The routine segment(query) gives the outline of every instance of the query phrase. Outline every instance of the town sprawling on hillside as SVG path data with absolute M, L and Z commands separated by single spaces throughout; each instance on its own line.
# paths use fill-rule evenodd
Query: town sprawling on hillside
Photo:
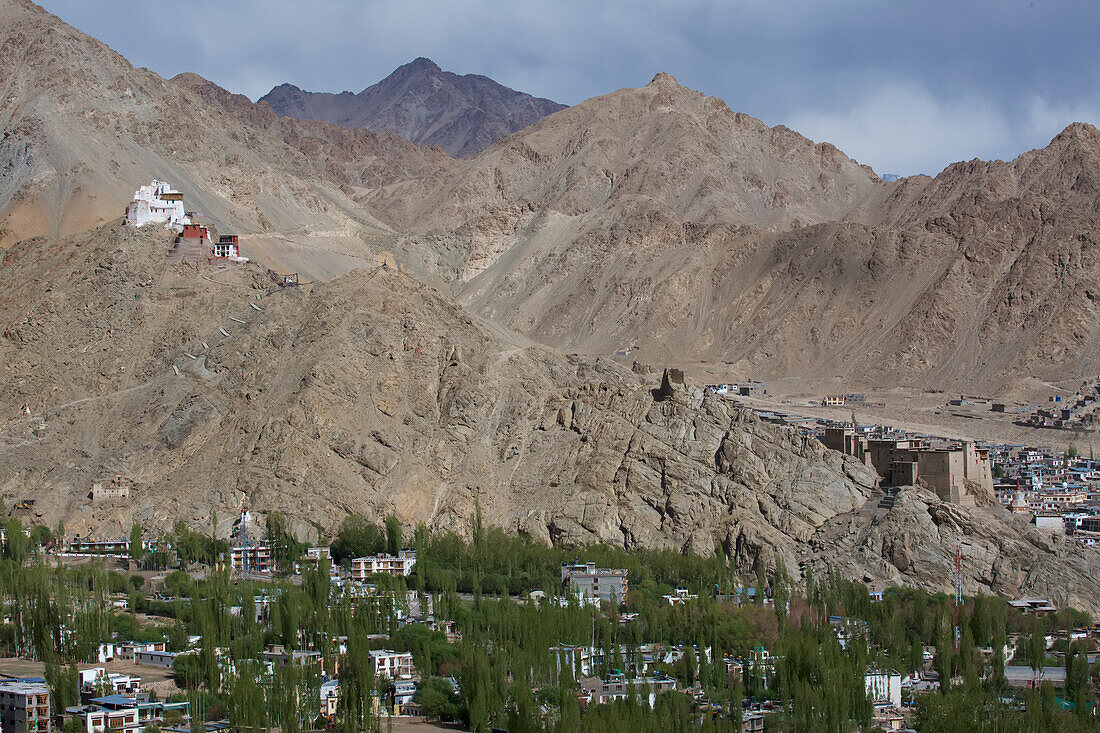
M 1010 731 L 1017 720 L 1040 721 L 1045 730 L 1086 725 L 1091 717 L 1100 632 L 1085 613 L 1053 606 L 1048 599 L 932 594 L 905 588 L 874 589 L 832 574 L 795 585 L 782 564 L 773 572 L 737 577 L 719 557 L 685 557 L 672 551 L 627 551 L 606 546 L 553 548 L 478 526 L 471 541 L 421 528 L 406 537 L 394 516 L 379 527 L 353 514 L 326 546 L 308 546 L 292 539 L 281 514 L 269 513 L 261 524 L 241 515 L 232 545 L 181 525 L 169 535 L 149 536 L 137 525 L 125 539 L 62 541 L 64 527 L 24 526 L 14 517 L 5 526 L 0 585 L 6 616 L 0 635 L 4 731 L 177 731 L 274 728 L 284 730 L 383 729 L 412 721 L 456 721 L 509 730 L 617 730 L 628 725 L 646 729 L 762 731 L 791 726 L 799 730 L 898 729 L 947 730 L 954 720 L 992 715 Z
M 279 511 L 236 516 L 228 539 L 216 537 L 219 519 L 211 515 L 208 533 L 179 522 L 169 533 L 134 524 L 127 536 L 79 535 L 35 522 L 42 515 L 33 500 L 21 500 L 0 532 L 0 597 L 6 610 L 0 638 L 4 733 L 276 730 L 375 730 L 460 723 L 475 730 L 705 730 L 955 730 L 959 719 L 994 720 L 1004 730 L 1090 728 L 1100 667 L 1100 630 L 1087 613 L 1041 597 L 1003 598 L 963 592 L 962 566 L 970 549 L 958 546 L 953 596 L 799 569 L 792 575 L 781 561 L 738 573 L 720 552 L 708 557 L 597 544 L 549 545 L 482 526 L 479 513 L 471 538 L 421 525 L 408 535 L 394 514 L 379 525 L 352 513 L 324 543 L 302 543 Z M 892 506 L 902 487 L 920 486 L 950 505 L 992 507 L 1030 522 L 1039 531 L 1090 546 L 1100 537 L 1100 460 L 1067 451 L 962 441 L 851 421 L 812 418 L 738 402 L 766 396 L 765 383 L 707 385 L 705 391 L 776 426 L 859 461 L 878 476 L 882 489 L 876 508 Z M 171 185 L 158 181 L 138 191 L 127 215 L 131 226 L 161 223 L 176 232 L 166 256 L 177 261 L 247 260 L 212 243 L 205 227 L 192 222 Z M 90 502 L 104 511 L 127 507 L 132 483 L 120 476 L 89 486 Z M 863 394 L 824 398 L 824 404 L 862 410 L 868 400 Z M 669 369 L 654 398 L 684 382 L 683 374 Z M 273 274 L 280 288 L 293 282 Z
M 196 3 L 162 6 L 41 1 L 142 42 L 142 68 L 29 0 L 0 0 L 0 733 L 1100 733 L 1100 130 L 1066 111 L 1093 109 L 1087 63 L 1068 63 L 1072 100 L 1017 93 L 1004 124 L 985 119 L 984 91 L 1057 81 L 1026 66 L 1055 51 L 1089 54 L 1092 24 L 1081 6 L 1083 41 L 1024 52 L 1013 34 L 1049 25 L 1047 4 L 982 8 L 980 31 L 1014 43 L 957 43 L 967 3 L 947 12 L 908 8 L 899 26 L 928 26 L 937 42 L 899 44 L 897 32 L 846 36 L 827 14 L 753 3 Z M 322 91 L 348 81 L 333 72 L 364 74 L 350 51 L 474 53 L 534 81 L 583 69 L 583 81 L 543 87 L 578 95 L 569 106 L 416 57 L 358 93 Z M 626 86 L 654 58 L 704 82 L 714 68 L 756 96 L 818 106 L 755 112 L 776 121 L 786 116 L 819 136 L 813 141 L 783 124 L 771 126 L 656 69 Z M 864 149 L 901 160 L 936 138 L 970 134 L 954 147 L 919 153 L 943 169 L 936 176 L 880 174 L 819 137 L 822 130 L 889 135 Z M 950 56 L 951 72 L 933 81 L 951 87 L 983 65 L 1013 77 L 944 102 L 920 87 L 917 71 Z M 538 46 L 525 13 L 550 34 L 599 48 L 566 64 Z M 230 57 L 234 92 L 181 66 Z M 809 67 L 849 53 L 858 60 L 824 86 Z M 723 60 L 727 50 L 765 57 L 776 80 Z M 872 19 L 912 4 L 831 4 Z M 886 86 L 860 101 L 832 96 L 880 75 Z M 799 24 L 820 21 L 828 41 L 815 55 Z M 731 26 L 749 26 L 769 52 L 736 42 Z M 639 34 L 651 5 L 678 21 L 656 24 Z M 949 163 L 959 150 L 1006 159 Z M 675 37 L 671 54 L 656 42 L 658 24 Z

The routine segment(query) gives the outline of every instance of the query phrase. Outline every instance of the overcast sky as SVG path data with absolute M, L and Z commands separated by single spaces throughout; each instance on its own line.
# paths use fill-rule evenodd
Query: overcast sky
M 788 126 L 817 141 L 827 140 L 880 173 L 936 173 L 950 162 L 978 157 L 1009 159 L 1026 150 L 1043 146 L 1071 121 L 1100 122 L 1100 65 L 1096 58 L 1096 31 L 1100 26 L 1100 4 L 1092 0 L 812 0 L 557 0 L 553 2 L 438 0 L 192 0 L 172 4 L 111 0 L 38 0 L 52 13 L 108 44 L 131 61 L 168 77 L 190 70 L 255 100 L 282 81 L 313 91 L 360 91 L 418 55 L 429 57 L 447 71 L 484 74 L 505 85 L 570 105 L 622 87 L 645 85 L 658 70 L 673 74 L 683 84 L 726 100 L 731 109 Z

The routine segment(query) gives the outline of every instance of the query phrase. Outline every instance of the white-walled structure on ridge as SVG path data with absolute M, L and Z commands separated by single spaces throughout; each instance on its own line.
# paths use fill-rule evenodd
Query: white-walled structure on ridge
M 173 189 L 169 183 L 153 179 L 152 184 L 141 186 L 135 193 L 134 198 L 126 210 L 127 223 L 137 226 L 143 226 L 150 223 L 164 223 L 169 228 L 177 228 L 191 223 L 184 208 L 182 193 Z

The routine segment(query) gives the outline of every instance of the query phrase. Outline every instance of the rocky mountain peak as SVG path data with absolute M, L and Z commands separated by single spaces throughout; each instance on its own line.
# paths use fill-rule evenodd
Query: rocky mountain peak
M 401 216 L 387 223 L 396 226 L 424 227 L 431 231 L 460 227 L 508 204 L 575 215 L 604 211 L 609 216 L 681 217 L 689 222 L 775 229 L 841 219 L 881 182 L 872 172 L 829 145 L 819 145 L 781 126 L 771 128 L 751 116 L 734 114 L 722 101 L 682 86 L 669 74 L 658 74 L 647 87 L 623 89 L 583 102 L 504 139 L 477 157 L 471 167 L 456 168 L 442 180 L 424 181 L 424 194 L 379 192 L 386 200 L 384 216 Z
M 1067 126 L 1064 130 L 1054 137 L 1048 150 L 1057 151 L 1063 155 L 1067 153 L 1075 154 L 1083 154 L 1088 157 L 1094 157 L 1100 162 L 1100 131 L 1090 123 L 1074 122 Z
M 433 73 L 442 73 L 442 69 L 432 60 L 425 57 L 418 57 L 412 61 L 399 67 L 394 73 L 404 70 L 409 71 L 415 71 Z
M 291 92 L 300 92 L 304 90 L 291 83 L 283 83 L 278 85 L 271 90 L 271 93 L 282 92 L 286 93 Z M 173 78 L 173 80 L 180 78 L 183 74 Z
M 364 128 L 394 134 L 419 143 L 439 146 L 455 158 L 473 156 L 500 138 L 515 132 L 563 108 L 560 104 L 510 89 L 482 75 L 460 75 L 445 71 L 427 57 L 420 57 L 399 67 L 381 81 L 356 94 L 335 94 L 304 91 L 284 85 L 276 87 L 261 99 L 282 116 L 327 122 L 352 129 Z
M 671 87 L 680 87 L 682 86 L 674 76 L 665 72 L 658 72 L 647 86 L 652 87 L 668 86 Z
M 182 72 L 169 79 L 172 83 L 193 88 L 197 88 L 212 84 L 212 82 L 193 72 Z M 291 85 L 282 85 L 294 89 L 296 88 Z
M 1091 141 L 1095 141 L 1100 140 L 1100 131 L 1094 125 L 1084 122 L 1073 122 L 1066 126 L 1062 132 L 1054 138 L 1054 142 L 1064 139 L 1079 139 Z

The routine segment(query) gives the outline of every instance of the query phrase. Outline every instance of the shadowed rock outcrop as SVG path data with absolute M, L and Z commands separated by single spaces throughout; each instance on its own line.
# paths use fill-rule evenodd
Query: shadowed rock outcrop
M 932 492 L 918 487 L 906 487 L 898 492 L 894 505 L 885 511 L 875 501 L 860 512 L 838 515 L 823 524 L 800 550 L 800 569 L 813 568 L 816 573 L 835 567 L 846 577 L 865 580 L 877 587 L 904 584 L 944 593 L 953 593 L 955 552 L 961 549 L 964 594 L 985 593 L 1007 598 L 1040 597 L 1050 598 L 1056 605 L 1087 609 L 1095 614 L 1100 608 L 1100 553 L 1063 536 L 1037 530 L 1035 526 L 998 506 L 984 507 L 964 507 L 944 502 Z

